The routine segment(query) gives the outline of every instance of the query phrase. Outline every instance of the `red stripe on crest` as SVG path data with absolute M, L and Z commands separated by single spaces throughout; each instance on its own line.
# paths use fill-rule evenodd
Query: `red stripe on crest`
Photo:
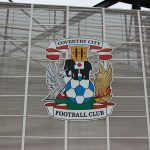
M 99 51 L 100 52 L 111 52 L 113 50 L 110 48 L 104 48 Z
M 59 59 L 59 55 L 46 55 L 46 58 L 52 60 L 58 60 Z
M 92 45 L 90 45 L 90 50 L 95 49 L 99 50 L 100 49 L 103 47 Z
M 67 105 L 60 105 L 62 104 L 58 105 L 60 104 L 56 105 L 53 107 L 60 109 L 67 109 Z
M 64 46 L 57 47 L 57 50 L 68 49 L 68 45 L 64 45 Z
M 103 104 L 99 105 L 94 105 L 93 103 L 93 109 L 94 109 L 106 108 L 106 105 Z
M 99 55 L 99 59 L 104 60 L 108 60 L 112 58 L 112 55 Z
M 52 48 L 47 48 L 46 51 L 49 52 L 60 52 L 56 49 Z

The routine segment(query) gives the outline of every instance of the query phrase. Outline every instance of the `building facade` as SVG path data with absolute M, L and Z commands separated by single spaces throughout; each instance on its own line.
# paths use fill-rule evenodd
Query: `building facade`
M 0 150 L 77 150 L 121 150 L 149 150 L 150 146 L 150 123 L 149 119 L 150 101 L 150 11 L 117 10 L 111 9 L 74 7 L 20 4 L 15 4 L 1 3 L 0 8 Z M 111 62 L 113 66 L 113 81 L 112 86 L 113 100 L 116 104 L 112 115 L 106 119 L 93 121 L 62 121 L 49 118 L 42 101 L 41 100 L 49 93 L 45 80 L 46 65 L 47 61 L 45 57 L 46 53 L 45 49 L 48 45 L 49 41 L 64 38 L 75 38 L 78 37 L 87 37 L 109 42 L 113 49 L 113 58 Z

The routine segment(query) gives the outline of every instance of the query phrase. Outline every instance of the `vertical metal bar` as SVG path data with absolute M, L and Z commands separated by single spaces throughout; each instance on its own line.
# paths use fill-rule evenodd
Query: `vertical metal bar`
M 106 118 L 107 150 L 110 150 L 110 128 L 109 128 L 109 116 Z M 104 8 L 102 9 L 102 18 L 103 18 L 103 41 L 105 41 L 106 39 L 105 9 Z M 105 64 L 105 62 L 104 62 L 104 66 L 107 66 L 107 64 Z M 106 62 L 107 63 L 107 62 Z
M 56 10 L 54 10 L 54 27 L 56 23 Z M 54 39 L 56 38 L 56 34 L 55 36 L 56 32 L 54 32 Z
M 22 133 L 22 137 L 21 150 L 24 150 L 25 148 L 25 137 L 26 127 L 26 123 L 27 107 L 27 99 L 28 91 L 29 75 L 30 59 L 31 44 L 32 34 L 32 26 L 33 10 L 33 4 L 31 4 L 30 17 L 29 33 L 28 47 L 27 58 L 26 74 L 25 85 L 25 92 L 24 101 L 24 105 L 23 120 L 23 124 Z
M 64 150 L 67 150 L 68 148 L 68 120 L 65 120 L 65 135 L 64 146 Z
M 9 7 L 7 10 L 6 17 L 5 30 L 4 38 L 3 49 L 3 55 L 5 55 L 6 43 L 5 39 L 6 41 L 7 39 L 8 26 L 9 14 Z M 13 30 L 13 29 L 12 28 L 12 30 Z
M 68 120 L 65 120 L 65 133 L 64 146 L 64 150 L 68 150 Z M 69 6 L 67 6 L 66 11 L 66 38 L 69 38 Z
M 65 11 L 67 11 L 66 16 L 66 38 L 69 38 L 69 6 L 67 6 L 67 10 Z
M 105 10 L 106 9 L 102 8 L 102 15 L 103 27 L 102 25 L 103 29 L 103 38 L 102 36 L 104 42 L 106 39 L 106 35 L 105 30 L 106 32 L 105 19 Z
M 78 11 L 78 37 L 80 37 L 80 23 L 79 16 L 80 16 Z
M 142 64 L 143 79 L 144 89 L 145 100 L 146 114 L 147 122 L 148 136 L 149 148 L 150 150 L 150 124 L 149 120 L 150 122 L 149 116 L 150 118 L 149 114 L 148 99 L 147 84 L 146 77 L 145 62 L 144 55 L 143 42 L 142 35 L 141 22 L 140 11 L 137 11 L 138 19 L 139 31 L 140 45 L 141 52 Z

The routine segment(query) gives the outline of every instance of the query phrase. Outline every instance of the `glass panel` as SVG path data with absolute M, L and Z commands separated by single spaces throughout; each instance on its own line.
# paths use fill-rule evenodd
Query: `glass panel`
M 27 117 L 26 134 L 26 136 L 38 136 L 43 137 L 41 136 L 46 137 L 63 137 L 64 135 L 64 121 L 60 121 L 52 118 L 48 118 L 48 116 L 46 117 Z
M 112 63 L 113 71 L 113 76 L 116 77 L 141 77 L 143 76 L 142 71 L 142 61 L 135 61 L 137 60 L 133 61 L 128 60 L 120 61 L 122 60 L 115 61 L 117 60 L 115 60 L 109 61 Z
M 21 117 L 0 117 L 0 136 L 21 136 L 22 134 L 22 126 L 23 118 Z
M 0 76 L 25 76 L 26 72 L 26 64 L 27 60 L 26 59 L 14 58 L 11 57 L 7 58 L 0 58 L 0 67 L 1 65 L 0 70 Z
M 48 43 L 48 41 L 42 42 L 38 41 L 40 42 L 36 41 L 34 41 L 32 42 L 31 53 L 31 58 L 36 58 L 45 59 L 46 61 L 46 49 L 48 46 L 49 41 Z M 36 61 L 34 59 L 30 61 Z
M 91 136 L 96 137 L 106 137 L 106 120 L 104 119 L 105 120 L 91 121 L 85 121 L 79 122 L 73 121 L 69 121 L 68 130 L 69 137 L 93 137 Z
M 118 96 L 144 96 L 144 92 L 143 81 L 142 79 L 122 79 L 114 78 L 113 80 L 112 87 L 112 91 L 113 95 Z
M 21 148 L 21 138 L 14 138 L 16 139 L 10 138 L 0 138 L 0 146 L 1 150 L 20 150 Z
M 91 26 L 87 25 L 87 23 L 83 24 L 79 22 L 80 23 L 77 23 L 73 25 L 72 24 L 69 28 L 69 33 L 70 37 L 74 38 L 75 37 L 87 37 L 92 38 L 94 37 L 96 39 L 102 40 L 102 27 L 98 26 L 93 26 L 95 25 Z
M 123 42 L 139 42 L 139 28 L 137 27 L 129 27 L 131 28 L 127 27 L 116 27 L 106 26 L 106 39 L 107 41 L 120 42 L 120 43 Z
M 107 147 L 106 140 L 96 139 L 85 139 L 87 140 L 81 139 L 72 139 L 68 141 L 68 150 L 78 150 L 76 149 L 81 150 L 107 150 Z
M 45 55 L 45 59 L 33 59 L 35 58 L 30 59 L 30 76 L 46 76 L 46 64 L 47 66 L 46 54 L 45 54 L 44 53 L 43 58 L 44 56 Z M 44 49 L 42 50 L 41 48 L 41 52 L 44 52 L 46 50 Z M 40 51 L 39 52 L 40 54 Z
M 48 95 L 49 91 L 47 88 L 46 81 L 45 77 L 39 78 L 41 77 L 37 77 L 33 78 L 29 78 L 29 82 L 28 93 L 30 95 Z
M 150 79 L 148 78 L 146 79 L 147 83 L 147 88 L 148 96 L 150 96 Z
M 23 109 L 24 101 L 24 97 L 14 97 L 10 96 L 12 97 L 0 97 L 0 115 L 23 115 Z
M 146 77 L 150 77 L 150 60 L 145 59 L 147 60 L 145 60 L 145 65 Z
M 145 137 L 149 136 L 147 134 L 147 125 L 146 118 L 110 118 L 110 136 L 113 137 Z
M 149 150 L 148 144 L 148 140 L 139 139 L 135 140 L 130 139 L 128 140 L 124 139 L 120 140 L 116 139 L 118 140 L 113 139 L 111 140 L 110 141 L 110 146 L 111 150 L 119 150 L 117 149 L 126 150 Z
M 25 57 L 26 59 L 27 55 L 27 51 L 28 43 L 27 41 L 2 41 L 4 42 L 0 41 L 0 57 L 10 57 L 8 58 L 12 57 L 16 57 L 20 58 Z
M 140 12 L 141 16 L 141 20 L 143 20 L 141 22 L 142 26 L 150 26 L 150 20 L 149 15 L 150 17 L 150 12 L 148 11 L 142 11 Z
M 102 15 L 101 10 L 83 9 L 82 8 L 78 10 L 75 7 L 74 9 L 70 9 L 69 18 L 69 36 L 72 37 L 89 37 L 93 38 L 93 37 L 98 39 L 102 39 Z
M 39 43 L 41 41 L 45 42 L 46 41 L 52 40 L 53 39 L 57 39 L 64 38 L 66 33 L 66 28 L 65 26 L 60 24 L 61 25 L 49 26 L 45 25 L 39 26 L 33 26 L 32 35 L 32 44 L 35 44 L 36 42 L 36 40 L 38 40 L 37 43 Z
M 27 113 L 29 115 L 44 115 L 48 116 L 48 111 L 47 113 L 46 109 L 44 105 L 44 101 L 41 101 L 46 97 L 42 96 L 44 97 L 40 96 L 42 97 L 36 97 L 28 96 L 28 100 Z
M 150 26 L 148 27 L 142 27 L 142 33 L 143 35 L 142 34 L 143 40 L 143 42 L 149 42 L 150 40 Z
M 17 78 L 9 78 L 1 77 L 0 80 L 0 84 L 1 82 L 0 87 L 0 95 L 24 95 L 25 89 L 25 78 L 21 77 Z
M 66 9 L 62 8 L 56 9 L 58 8 L 54 8 L 54 6 L 49 6 L 49 8 L 44 10 L 43 8 L 41 9 L 37 9 L 39 8 L 34 9 L 33 14 L 33 24 L 39 25 L 40 24 L 65 24 L 66 18 L 65 20 L 66 16 Z
M 14 25 L 16 24 L 15 21 L 13 25 L 9 24 L 4 25 L 0 25 L 0 31 L 2 31 L 1 33 L 0 40 L 28 40 L 29 36 L 29 25 L 23 24 L 24 25 L 20 24 Z M 23 20 L 22 22 L 24 22 Z
M 25 146 L 25 150 L 43 150 L 41 149 L 46 150 L 62 150 L 64 146 L 64 140 L 56 139 L 30 139 L 26 138 L 25 142 L 26 140 Z
M 3 39 L 7 40 L 9 39 L 13 40 L 22 39 L 25 39 L 23 40 L 28 39 L 29 26 L 30 14 L 30 10 L 28 9 L 19 9 L 21 8 L 17 9 L 12 9 L 8 8 L 10 9 L 1 9 L 0 16 L 1 20 L 0 25 L 0 31 L 4 31 L 2 32 L 1 33 L 0 40 L 5 40 Z
M 106 9 L 105 12 L 105 18 L 106 26 L 127 26 L 131 27 L 136 25 L 136 26 L 138 25 L 138 21 L 137 12 L 132 10 L 120 10 L 114 9 L 116 10 L 110 9 Z
M 150 43 L 148 42 L 149 43 L 144 43 L 144 56 L 147 64 L 149 65 L 149 62 L 148 62 L 150 59 Z
M 69 19 L 69 24 L 71 25 L 75 25 L 75 23 L 81 22 L 79 23 L 86 24 L 88 26 L 102 26 L 102 15 L 101 11 L 103 10 L 98 9 L 94 8 L 96 9 L 89 9 L 91 8 L 86 9 L 85 7 L 85 9 L 81 8 L 81 9 L 74 8 L 70 8 Z
M 118 43 L 110 42 L 111 47 L 113 48 L 113 52 L 112 53 L 113 55 L 113 59 L 141 59 L 141 57 L 140 44 L 136 43 Z
M 113 97 L 112 99 L 112 103 L 113 101 L 116 105 L 113 112 L 112 116 L 144 116 L 146 115 L 145 106 L 145 101 L 144 97 L 142 98 L 137 98 L 139 97 L 133 98 L 134 97 L 129 98 Z
M 148 97 L 148 101 L 149 107 L 149 114 L 150 112 L 150 97 Z

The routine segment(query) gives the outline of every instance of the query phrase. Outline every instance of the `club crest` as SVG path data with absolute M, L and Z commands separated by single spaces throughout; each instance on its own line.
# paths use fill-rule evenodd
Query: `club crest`
M 47 65 L 46 70 L 46 82 L 50 91 L 47 97 L 43 99 L 44 103 L 49 115 L 56 119 L 69 120 L 84 120 L 101 119 L 111 115 L 113 109 L 115 105 L 111 100 L 112 98 L 112 89 L 111 85 L 112 81 L 112 72 L 113 72 L 111 63 L 109 61 L 112 57 L 112 49 L 108 43 L 109 42 L 99 41 L 94 39 L 84 38 L 78 38 L 74 39 L 64 39 L 52 41 L 49 44 L 46 50 Z

